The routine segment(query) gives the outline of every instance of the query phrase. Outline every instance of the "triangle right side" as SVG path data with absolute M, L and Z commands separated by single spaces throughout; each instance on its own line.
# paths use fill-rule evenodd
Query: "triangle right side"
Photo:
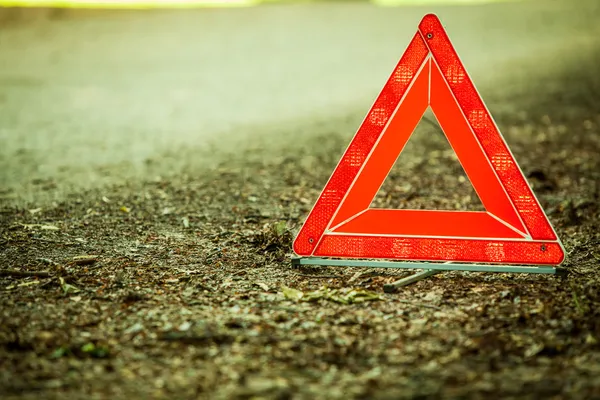
M 488 214 L 509 228 L 522 235 L 524 239 L 532 240 L 518 212 L 474 133 L 467 119 L 453 95 L 436 62 L 432 61 L 430 92 L 430 106 L 450 144 Z
M 507 145 L 460 60 L 438 18 L 431 14 L 424 17 L 419 26 L 420 31 L 424 38 L 427 45 L 445 80 L 468 121 L 482 148 L 515 207 L 527 230 L 533 240 L 556 241 L 565 253 L 560 241 Z

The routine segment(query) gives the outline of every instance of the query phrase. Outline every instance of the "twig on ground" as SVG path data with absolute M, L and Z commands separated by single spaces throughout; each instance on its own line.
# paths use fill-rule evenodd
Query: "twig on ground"
M 50 265 L 57 265 L 59 264 L 50 259 L 46 258 L 37 258 L 37 260 L 45 264 Z
M 4 269 L 0 270 L 0 276 L 23 277 L 49 277 L 51 276 L 50 272 L 46 271 L 23 271 L 7 269 Z
M 98 256 L 96 255 L 85 255 L 81 256 L 73 257 L 73 258 L 71 262 L 76 265 L 88 265 L 93 264 L 98 260 Z
M 304 277 L 315 278 L 317 279 L 322 278 L 326 279 L 327 278 L 332 278 L 339 279 L 344 278 L 344 276 L 334 275 L 315 275 L 309 274 L 295 273 L 295 275 Z
M 55 240 L 43 238 L 36 237 L 32 237 L 31 240 L 34 240 L 42 242 L 51 243 L 56 243 L 63 244 L 63 242 Z
M 81 245 L 81 243 L 73 242 L 67 242 L 56 240 L 49 239 L 36 237 L 32 237 L 31 240 L 33 240 L 45 243 L 53 243 L 68 246 L 77 246 Z
M 413 306 L 418 307 L 430 308 L 432 309 L 441 310 L 441 308 L 440 307 L 428 304 L 415 302 L 409 300 L 405 300 L 397 299 L 395 301 L 402 303 L 413 305 Z

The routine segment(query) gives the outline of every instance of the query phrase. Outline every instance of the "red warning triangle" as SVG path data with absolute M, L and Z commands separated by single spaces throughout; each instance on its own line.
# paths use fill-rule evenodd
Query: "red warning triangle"
M 563 247 L 473 84 L 437 17 L 430 13 L 424 17 L 416 34 L 342 157 L 294 242 L 294 251 L 301 256 L 401 259 L 407 260 L 480 262 L 520 264 L 559 265 L 564 259 Z M 403 210 L 368 208 L 428 106 L 432 110 L 487 211 Z

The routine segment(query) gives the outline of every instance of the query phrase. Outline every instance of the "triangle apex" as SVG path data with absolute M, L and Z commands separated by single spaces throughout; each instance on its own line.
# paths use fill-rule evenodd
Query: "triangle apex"
M 424 16 L 419 24 L 419 29 L 422 31 L 431 30 L 432 28 L 441 26 L 441 22 L 437 15 L 432 13 L 429 13 Z
M 439 18 L 436 14 L 432 13 L 428 13 L 422 18 L 421 23 L 425 22 L 429 22 L 438 21 L 439 23 Z

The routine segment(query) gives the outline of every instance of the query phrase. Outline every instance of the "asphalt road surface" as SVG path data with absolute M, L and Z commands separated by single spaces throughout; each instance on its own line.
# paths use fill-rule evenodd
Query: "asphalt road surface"
M 265 158 L 273 141 L 292 142 L 300 130 L 305 137 L 317 123 L 332 127 L 350 138 L 413 35 L 423 14 L 433 11 L 439 15 L 466 66 L 492 110 L 520 111 L 512 92 L 540 73 L 547 75 L 597 43 L 600 31 L 598 2 L 544 1 L 530 1 L 471 6 L 379 8 L 365 3 L 311 4 L 234 9 L 209 9 L 170 11 L 73 13 L 45 21 L 5 24 L 0 31 L 0 200 L 6 204 L 43 203 L 86 188 L 182 173 L 198 173 L 196 167 L 210 165 L 245 145 L 263 148 Z M 498 79 L 514 76 L 514 85 L 493 85 Z

